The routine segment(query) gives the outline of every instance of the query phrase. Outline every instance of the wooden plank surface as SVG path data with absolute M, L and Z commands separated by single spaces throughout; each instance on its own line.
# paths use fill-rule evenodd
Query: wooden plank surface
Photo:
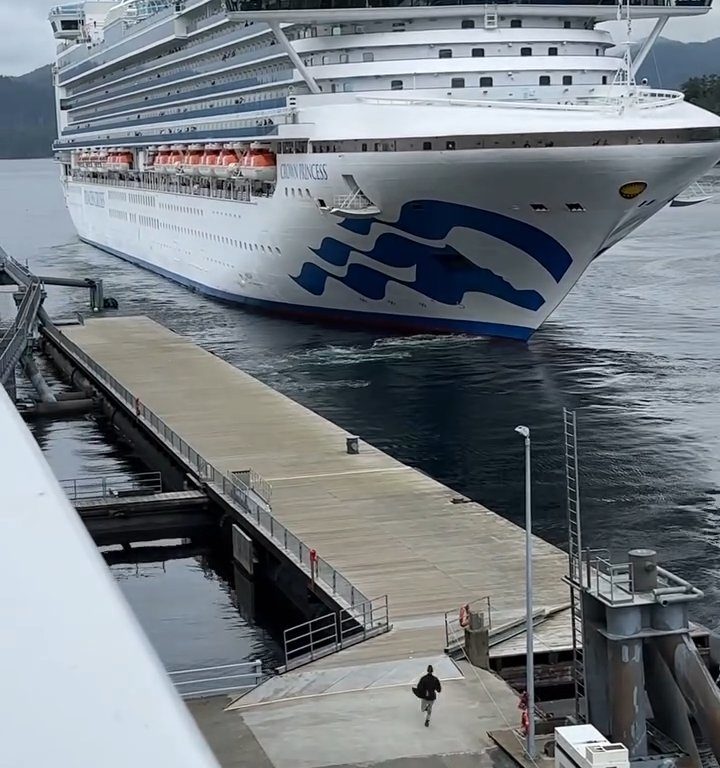
M 64 328 L 63 332 L 143 402 L 206 459 L 222 470 L 235 471 L 253 468 L 272 484 L 272 514 L 369 597 L 388 594 L 393 632 L 350 650 L 346 654 L 372 660 L 438 652 L 444 645 L 443 611 L 456 611 L 462 603 L 489 594 L 495 619 L 502 622 L 524 613 L 524 531 L 477 503 L 460 498 L 456 492 L 361 441 L 359 455 L 346 454 L 344 430 L 210 353 L 146 317 L 88 319 L 84 325 Z M 537 537 L 535 541 L 535 607 L 551 608 L 567 602 L 567 588 L 561 580 L 567 566 L 565 554 Z M 559 621 L 567 630 L 554 626 L 552 645 L 570 646 L 568 621 Z

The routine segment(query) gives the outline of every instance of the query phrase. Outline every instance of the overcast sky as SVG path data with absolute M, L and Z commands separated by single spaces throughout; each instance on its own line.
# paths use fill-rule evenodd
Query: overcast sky
M 48 10 L 53 6 L 61 4 L 63 0 L 0 0 L 0 29 L 4 30 L 3 40 L 0 46 L 0 75 L 16 75 L 25 73 L 52 61 L 54 57 L 54 42 L 47 19 Z M 671 19 L 665 29 L 664 36 L 685 41 L 705 40 L 720 36 L 720 0 L 716 0 L 718 7 L 713 8 L 707 16 L 685 19 Z M 646 33 L 647 25 L 635 23 L 633 38 Z

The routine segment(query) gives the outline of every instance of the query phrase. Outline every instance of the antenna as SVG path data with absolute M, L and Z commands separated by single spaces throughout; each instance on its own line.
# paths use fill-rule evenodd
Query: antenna
M 628 94 L 632 85 L 634 85 L 634 80 L 632 64 L 631 35 L 632 35 L 632 21 L 630 0 L 626 0 L 626 24 L 627 35 L 625 44 L 624 63 L 624 72 L 625 82 Z
M 632 29 L 632 21 L 630 0 L 625 0 L 626 39 L 625 41 L 622 65 L 619 67 L 613 80 L 613 86 L 621 86 L 620 103 L 619 108 L 621 113 L 632 95 L 632 88 L 635 84 L 632 61 L 631 39 Z M 622 22 L 623 0 L 618 0 L 616 20 Z

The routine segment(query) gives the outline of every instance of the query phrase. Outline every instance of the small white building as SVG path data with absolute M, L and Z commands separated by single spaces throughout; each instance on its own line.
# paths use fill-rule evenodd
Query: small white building
M 593 725 L 577 725 L 571 726 L 559 727 L 555 729 L 555 768 L 629 768 L 629 755 L 628 750 L 623 744 L 609 742 Z

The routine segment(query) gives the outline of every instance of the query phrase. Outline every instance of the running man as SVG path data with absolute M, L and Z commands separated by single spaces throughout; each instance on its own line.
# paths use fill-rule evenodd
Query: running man
M 434 703 L 437 697 L 437 694 L 441 692 L 441 684 L 437 677 L 434 676 L 432 665 L 429 665 L 426 674 L 420 678 L 416 691 L 419 698 L 421 698 L 421 712 L 426 714 L 425 726 L 429 727 L 431 715 Z

